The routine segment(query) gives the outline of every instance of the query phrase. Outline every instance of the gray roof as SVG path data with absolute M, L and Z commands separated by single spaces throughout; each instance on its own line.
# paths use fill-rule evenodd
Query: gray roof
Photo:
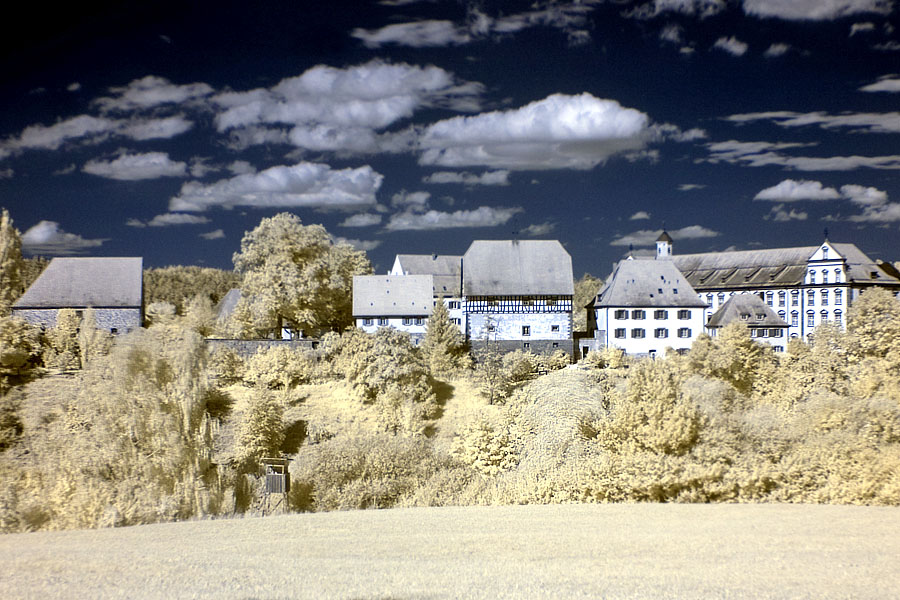
M 707 323 L 707 327 L 712 328 L 722 327 L 732 322 L 737 321 L 743 322 L 749 327 L 780 327 L 787 328 L 788 324 L 781 318 L 756 294 L 745 293 L 733 296 L 712 315 Z
M 353 276 L 353 317 L 405 316 L 416 317 L 431 315 L 433 306 L 433 279 L 431 275 L 403 275 L 399 276 L 381 275 Z
M 696 290 L 727 288 L 748 288 L 798 286 L 803 284 L 809 259 L 820 246 L 806 246 L 800 247 L 678 255 L 673 256 L 672 260 Z M 848 282 L 859 283 L 900 284 L 900 280 L 887 269 L 873 261 L 853 244 L 831 243 L 835 250 L 845 258 Z M 873 272 L 878 274 L 876 278 L 871 277 Z
M 461 297 L 461 265 L 462 257 L 457 255 L 400 254 L 399 254 L 395 258 L 404 274 L 413 275 L 424 275 L 431 274 L 434 278 L 434 296 L 444 296 Z
M 617 265 L 600 290 L 592 306 L 596 308 L 609 307 L 706 307 L 705 303 L 700 301 L 695 291 L 687 280 L 670 260 L 622 260 Z
M 231 288 L 220 301 L 216 308 L 217 319 L 227 319 L 232 315 L 241 297 L 241 290 L 238 288 Z
M 95 307 L 114 308 L 119 307 L 140 308 L 142 304 L 142 285 L 143 269 L 141 257 L 116 258 L 102 257 L 62 257 L 52 259 L 48 266 L 14 305 L 15 308 L 80 308 Z
M 557 240 L 515 240 L 487 241 L 479 240 L 472 243 L 463 257 L 463 293 L 467 296 L 571 296 L 574 292 L 573 275 L 571 257 Z

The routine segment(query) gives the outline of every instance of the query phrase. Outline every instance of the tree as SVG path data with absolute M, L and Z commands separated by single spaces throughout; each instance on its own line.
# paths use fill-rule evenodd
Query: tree
M 235 310 L 234 318 L 239 320 L 245 335 L 261 335 L 277 333 L 286 320 L 299 330 L 315 335 L 331 330 L 341 330 L 352 325 L 352 276 L 372 273 L 372 267 L 363 251 L 358 251 L 346 244 L 334 244 L 326 230 L 320 225 L 303 225 L 297 215 L 282 213 L 270 218 L 263 219 L 255 229 L 245 234 L 239 251 L 233 258 L 235 269 L 242 278 L 242 297 Z
M 36 376 L 41 364 L 41 349 L 39 333 L 37 329 L 31 326 L 23 320 L 9 317 L 0 317 L 0 395 L 4 394 L 12 387 L 28 382 Z
M 465 341 L 457 325 L 450 320 L 449 312 L 444 303 L 439 300 L 427 322 L 425 337 L 421 346 L 421 350 L 426 363 L 432 375 L 449 374 L 456 370 L 468 366 L 468 356 Z
M 249 408 L 243 419 L 235 450 L 235 459 L 241 472 L 253 472 L 261 458 L 278 456 L 284 439 L 283 406 L 273 395 L 263 388 L 257 386 Z
M 603 282 L 602 279 L 597 278 L 586 272 L 582 277 L 574 282 L 573 311 L 573 331 L 585 331 L 587 328 L 587 310 L 585 307 L 597 294 Z
M 161 268 L 144 269 L 143 284 L 144 305 L 148 306 L 157 302 L 166 302 L 174 305 L 178 314 L 184 314 L 189 310 L 190 302 L 199 295 L 205 298 L 212 304 L 218 303 L 231 289 L 239 287 L 241 278 L 233 271 L 214 268 L 194 266 L 170 266 Z
M 14 227 L 8 211 L 4 208 L 0 214 L 0 316 L 7 316 L 13 303 L 23 293 L 22 277 L 22 270 L 24 266 L 21 250 L 21 241 L 19 233 Z

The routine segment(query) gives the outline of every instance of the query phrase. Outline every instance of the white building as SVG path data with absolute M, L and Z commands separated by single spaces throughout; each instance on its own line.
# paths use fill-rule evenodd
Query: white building
M 424 337 L 428 318 L 433 310 L 433 279 L 431 275 L 408 275 L 402 276 L 380 275 L 353 276 L 353 317 L 357 327 L 369 333 L 374 333 L 380 327 L 390 327 L 411 334 L 416 344 Z
M 450 314 L 451 321 L 458 325 L 461 332 L 465 332 L 465 319 L 462 307 L 462 257 L 457 255 L 398 254 L 389 273 L 394 276 L 409 275 L 431 275 L 433 279 L 433 297 L 435 301 L 440 300 L 444 303 Z
M 757 295 L 747 293 L 732 296 L 710 317 L 706 325 L 707 332 L 712 337 L 716 337 L 721 328 L 733 322 L 742 322 L 748 327 L 751 336 L 755 341 L 771 345 L 776 352 L 784 352 L 788 339 L 789 325 L 781 318 Z
M 588 306 L 588 330 L 594 337 L 580 340 L 580 353 L 583 358 L 589 351 L 610 347 L 620 348 L 629 354 L 654 356 L 663 353 L 670 348 L 680 352 L 688 350 L 696 338 L 703 332 L 706 321 L 706 304 L 698 299 L 696 292 L 671 261 L 664 255 L 661 260 L 640 260 L 628 259 L 620 261 L 599 291 L 593 303 Z

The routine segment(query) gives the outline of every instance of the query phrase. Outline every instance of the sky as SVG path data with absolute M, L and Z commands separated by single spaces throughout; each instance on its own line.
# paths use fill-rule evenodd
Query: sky
M 513 2 L 420 0 L 260 2 L 161 1 L 152 3 L 88 2 L 53 9 L 25 6 L 23 18 L 8 22 L 0 51 L 0 203 L 10 211 L 29 255 L 143 256 L 147 268 L 179 264 L 230 268 L 243 235 L 263 218 L 287 211 L 368 252 L 377 272 L 387 272 L 396 253 L 462 254 L 474 239 L 559 239 L 572 255 L 575 274 L 608 275 L 615 260 L 652 246 L 663 227 L 672 235 L 675 254 L 818 244 L 824 239 L 854 243 L 874 259 L 900 261 L 900 7 L 892 0 L 606 0 Z

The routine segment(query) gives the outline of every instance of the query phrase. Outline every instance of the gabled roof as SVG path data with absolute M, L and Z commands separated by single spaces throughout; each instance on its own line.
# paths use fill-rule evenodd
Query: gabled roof
M 461 296 L 461 268 L 462 257 L 457 255 L 397 254 L 392 272 L 396 272 L 398 268 L 403 275 L 432 275 L 434 279 L 434 296 L 446 296 L 457 297 Z
M 574 291 L 572 264 L 570 255 L 557 240 L 507 240 L 491 241 L 479 240 L 473 242 L 463 257 L 463 295 L 468 296 L 504 296 L 573 295 Z
M 694 289 L 670 260 L 626 260 L 620 260 L 600 290 L 592 306 L 596 308 L 613 307 L 706 307 L 705 303 L 700 301 Z
M 673 262 L 697 290 L 725 288 L 747 288 L 796 286 L 803 285 L 809 259 L 820 246 L 804 246 L 800 247 L 677 255 L 672 257 Z M 868 257 L 853 244 L 829 243 L 844 259 L 847 280 L 852 283 L 867 283 L 876 282 L 900 285 L 900 279 Z M 872 278 L 872 273 L 877 273 L 877 277 Z
M 757 295 L 744 293 L 733 296 L 720 307 L 710 318 L 706 326 L 710 328 L 722 327 L 732 322 L 737 321 L 743 322 L 749 327 L 780 327 L 787 328 L 788 324 L 781 318 Z
M 142 285 L 143 269 L 141 257 L 116 258 L 104 257 L 59 257 L 54 259 L 15 304 L 13 308 L 85 308 L 89 307 L 104 308 L 140 308 L 142 304 Z
M 419 317 L 431 315 L 433 306 L 433 279 L 431 275 L 403 275 L 399 276 L 383 275 L 373 275 L 369 276 L 353 276 L 353 317 L 376 317 L 399 316 Z

